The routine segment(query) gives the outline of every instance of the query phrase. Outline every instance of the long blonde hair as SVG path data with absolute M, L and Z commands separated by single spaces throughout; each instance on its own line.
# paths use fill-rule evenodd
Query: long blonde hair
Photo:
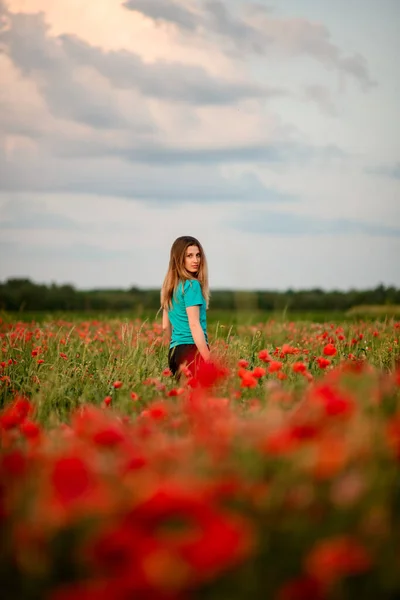
M 169 265 L 168 270 L 163 283 L 161 291 L 161 307 L 167 309 L 171 308 L 173 295 L 179 283 L 184 282 L 189 279 L 193 279 L 193 274 L 187 271 L 185 267 L 185 259 L 186 251 L 189 246 L 198 246 L 200 253 L 200 266 L 196 277 L 200 284 L 208 308 L 210 294 L 209 290 L 208 275 L 208 269 L 206 257 L 203 249 L 200 243 L 196 238 L 189 236 L 181 236 L 174 241 L 171 248 Z

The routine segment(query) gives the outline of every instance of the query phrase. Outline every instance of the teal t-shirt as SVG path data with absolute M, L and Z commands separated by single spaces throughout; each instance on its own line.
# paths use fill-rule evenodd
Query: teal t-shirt
M 183 344 L 195 344 L 190 329 L 186 308 L 192 306 L 200 306 L 199 310 L 200 324 L 204 332 L 206 343 L 208 343 L 206 313 L 206 302 L 201 290 L 201 286 L 198 280 L 194 279 L 192 280 L 186 280 L 184 283 L 180 282 L 177 287 L 173 296 L 171 309 L 168 312 L 169 318 L 172 328 L 172 332 L 170 348 Z

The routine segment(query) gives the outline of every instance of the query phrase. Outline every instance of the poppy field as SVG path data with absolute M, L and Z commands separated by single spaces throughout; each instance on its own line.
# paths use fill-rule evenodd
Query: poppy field
M 54 320 L 41 323 L 0 319 L 0 569 L 2 597 L 20 600 L 132 600 L 248 600 L 349 600 L 354 598 L 391 600 L 400 597 L 400 324 L 397 320 L 323 323 L 275 321 L 232 327 L 217 322 L 208 330 L 213 358 L 194 375 L 186 368 L 176 381 L 167 368 L 167 348 L 159 321 L 111 319 L 93 320 Z

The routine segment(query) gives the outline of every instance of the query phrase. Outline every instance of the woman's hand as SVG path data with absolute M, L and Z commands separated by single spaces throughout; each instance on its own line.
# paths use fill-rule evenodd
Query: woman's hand
M 168 311 L 165 309 L 163 309 L 162 322 L 162 326 L 164 337 L 169 345 L 171 338 L 172 333 L 172 329 L 168 314 Z
M 204 334 L 203 330 L 200 323 L 200 314 L 199 305 L 195 306 L 187 307 L 186 310 L 188 317 L 189 325 L 193 339 L 202 358 L 207 362 L 210 358 L 210 351 L 207 344 Z

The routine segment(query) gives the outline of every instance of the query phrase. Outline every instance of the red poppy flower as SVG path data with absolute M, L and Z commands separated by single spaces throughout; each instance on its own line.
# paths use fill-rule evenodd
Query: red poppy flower
M 238 373 L 241 379 L 241 387 L 246 388 L 254 388 L 257 386 L 258 382 L 257 378 L 255 378 L 251 372 L 243 369 L 241 369 Z
M 50 477 L 54 492 L 55 497 L 63 504 L 68 504 L 83 496 L 90 488 L 91 479 L 89 470 L 85 462 L 78 456 L 63 456 L 55 461 Z
M 340 536 L 329 539 L 322 540 L 316 543 L 306 558 L 305 563 L 306 569 L 310 575 L 321 581 L 328 583 L 332 583 L 345 576 L 359 574 L 369 570 L 372 565 L 372 560 L 366 548 L 356 539 L 350 536 Z
M 93 437 L 93 441 L 97 444 L 101 446 L 115 446 L 123 441 L 124 437 L 121 431 L 117 426 L 111 423 L 106 427 L 96 432 Z
M 331 363 L 332 362 L 328 359 L 324 357 L 319 357 L 318 356 L 317 361 L 319 368 L 324 369 L 330 365 Z
M 27 399 L 21 396 L 17 396 L 13 403 L 5 408 L 0 417 L 0 426 L 4 429 L 10 429 L 22 423 L 29 414 L 33 412 L 33 407 Z
M 265 369 L 261 367 L 255 367 L 252 372 L 253 377 L 257 378 L 258 379 L 262 377 L 266 374 L 266 369 Z
M 290 354 L 290 355 L 298 353 L 298 350 L 294 347 L 288 344 L 283 344 L 280 355 L 282 358 L 287 355 Z
M 31 439 L 36 439 L 40 436 L 41 430 L 38 424 L 32 421 L 25 420 L 20 426 L 20 430 L 21 432 L 26 438 Z
M 214 360 L 212 361 L 205 361 L 201 362 L 197 370 L 196 374 L 196 378 L 201 388 L 210 388 L 223 379 L 229 374 L 228 370 Z
M 333 344 L 329 343 L 324 347 L 323 352 L 326 356 L 332 356 L 336 355 L 337 351 L 337 350 Z
M 166 406 L 161 402 L 156 402 L 151 405 L 148 410 L 149 410 L 149 414 L 152 419 L 156 420 L 160 420 L 166 417 L 168 413 Z
M 202 497 L 199 491 L 192 491 L 175 484 L 164 484 L 154 494 L 132 511 L 129 520 L 133 525 L 138 524 L 149 533 L 157 534 L 157 538 L 160 544 L 160 550 L 167 549 L 171 555 L 184 561 L 190 567 L 193 581 L 204 581 L 215 576 L 221 571 L 233 565 L 239 560 L 243 559 L 251 550 L 252 538 L 250 530 L 246 521 L 215 508 L 210 500 Z M 167 526 L 178 517 L 182 524 L 178 535 Z
M 319 404 L 324 408 L 325 412 L 328 416 L 348 417 L 353 414 L 355 407 L 355 402 L 349 395 L 334 387 L 326 384 L 320 384 L 313 389 L 311 398 L 315 403 Z
M 264 349 L 260 351 L 258 355 L 258 358 L 264 362 L 269 362 L 272 360 L 267 349 Z

